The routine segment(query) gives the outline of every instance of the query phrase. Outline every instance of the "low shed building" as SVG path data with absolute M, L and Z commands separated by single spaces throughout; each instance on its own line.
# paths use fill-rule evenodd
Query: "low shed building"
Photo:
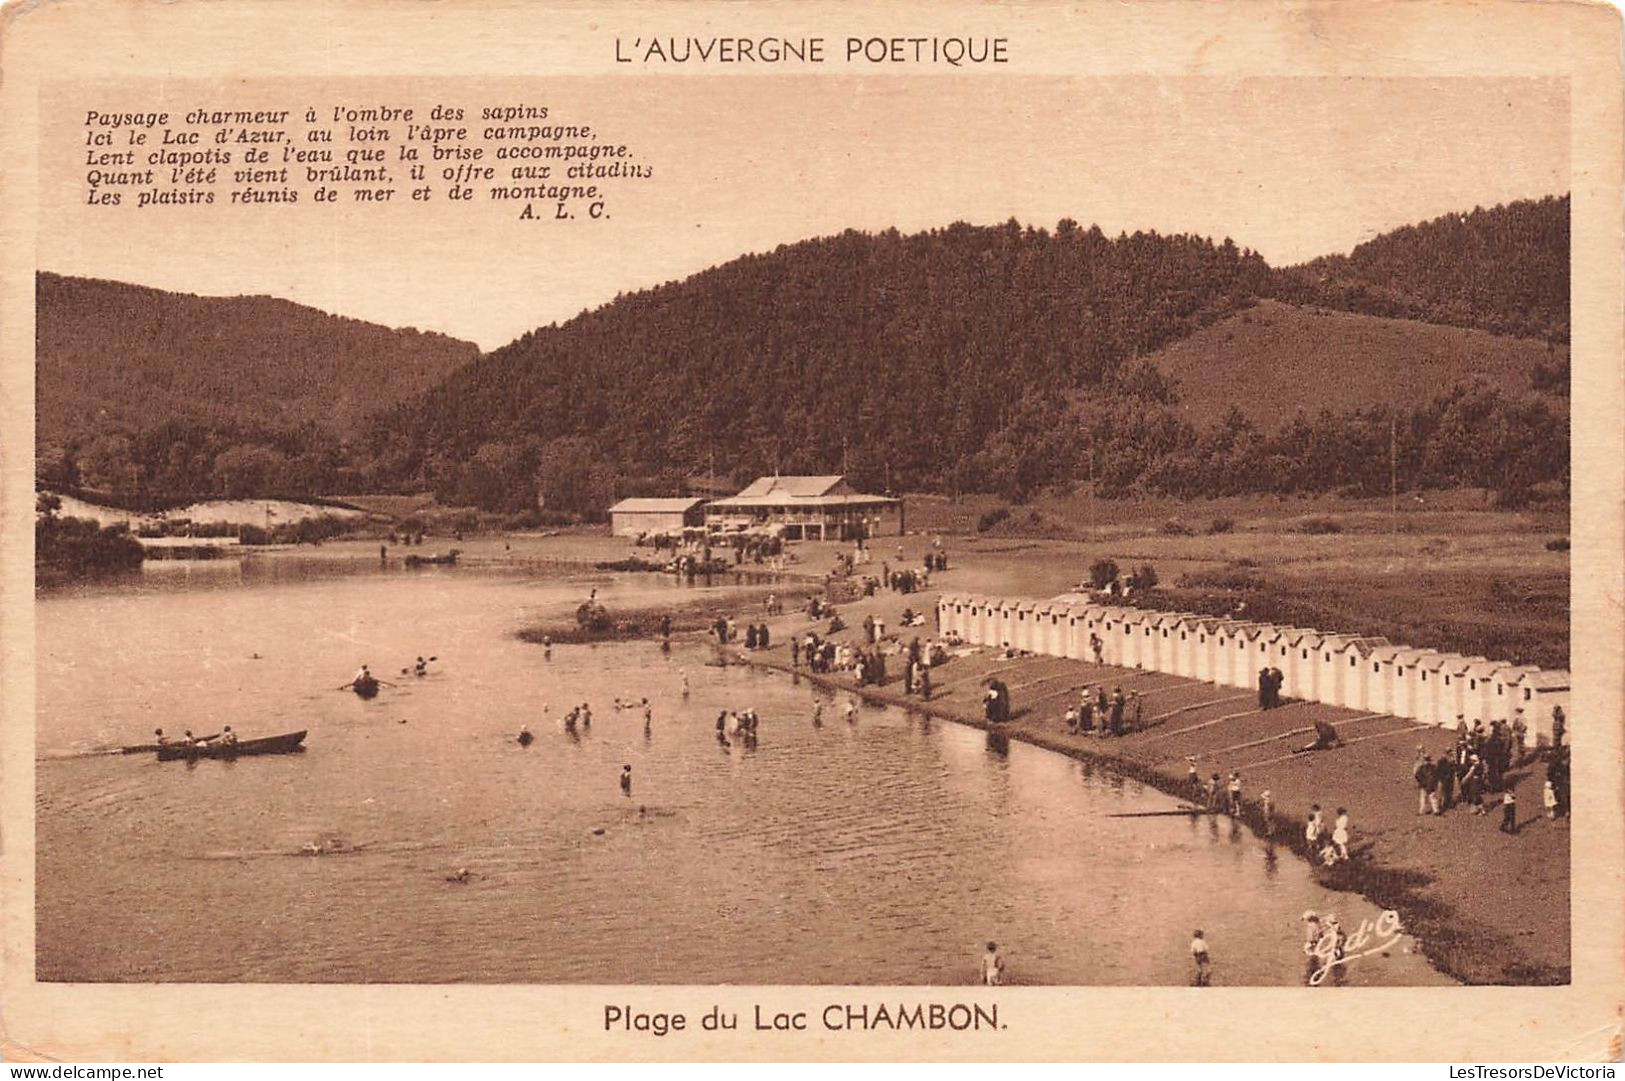
M 685 527 L 701 527 L 704 523 L 704 500 L 699 498 L 628 498 L 609 507 L 613 535 L 635 537 L 641 534 L 680 533 Z

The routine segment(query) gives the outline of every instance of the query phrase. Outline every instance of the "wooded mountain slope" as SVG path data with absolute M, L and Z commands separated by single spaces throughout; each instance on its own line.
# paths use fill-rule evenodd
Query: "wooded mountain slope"
M 535 331 L 460 371 L 382 426 L 381 445 L 405 456 L 465 457 L 482 442 L 584 435 L 625 472 L 649 472 L 674 463 L 704 467 L 711 457 L 733 474 L 842 470 L 905 487 L 944 486 L 955 464 L 977 452 L 1023 396 L 1091 386 L 1116 397 L 1155 400 L 1164 396 L 1153 370 L 1134 359 L 1251 303 L 1269 277 L 1263 259 L 1228 242 L 1140 233 L 1115 239 L 1064 221 L 1054 234 L 1012 224 L 985 229 L 961 224 L 919 235 L 845 233 L 744 257 L 677 283 L 625 297 L 560 326 Z
M 476 345 L 437 334 L 387 328 L 267 297 L 203 297 L 114 282 L 41 273 L 36 278 L 37 442 L 52 447 L 118 430 L 142 429 L 176 420 L 227 426 L 290 428 L 312 423 L 336 432 L 353 429 L 372 413 L 426 390 L 479 353 Z
M 1343 310 L 1475 328 L 1501 334 L 1567 342 L 1570 331 L 1570 197 L 1565 194 L 1450 215 L 1397 229 L 1356 246 L 1349 255 L 1332 255 L 1276 272 L 1273 291 L 1281 299 Z

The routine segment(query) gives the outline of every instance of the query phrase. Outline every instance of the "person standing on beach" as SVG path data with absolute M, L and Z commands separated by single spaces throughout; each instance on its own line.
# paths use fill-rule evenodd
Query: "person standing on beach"
M 1242 784 L 1239 772 L 1233 770 L 1229 776 L 1227 788 L 1229 813 L 1234 817 L 1239 817 L 1242 810 Z
M 1209 986 L 1211 977 L 1210 967 L 1211 957 L 1202 929 L 1196 929 L 1193 934 L 1193 938 L 1190 944 L 1190 950 L 1195 966 L 1194 986 L 1202 987 Z
M 1517 834 L 1517 817 L 1516 798 L 1514 792 L 1509 788 L 1504 794 L 1502 800 L 1502 820 L 1499 827 L 1501 832 Z
M 1429 792 L 1435 782 L 1434 769 L 1431 757 L 1425 754 L 1419 745 L 1417 749 L 1419 756 L 1413 766 L 1413 778 L 1416 785 L 1418 800 L 1418 815 L 1429 814 Z
M 1442 755 L 1435 763 L 1435 776 L 1441 809 L 1439 813 L 1452 807 L 1454 802 L 1454 791 L 1457 778 L 1455 767 L 1450 757 Z
M 632 784 L 632 767 L 628 764 L 622 766 L 623 768 L 619 782 L 621 790 L 624 796 L 628 798 L 631 796 Z
M 790 642 L 791 650 L 792 667 L 799 667 L 801 648 L 800 639 L 792 635 Z
M 1269 695 L 1270 673 L 1268 667 L 1264 667 L 1259 670 L 1257 684 L 1257 697 L 1258 705 L 1261 710 L 1269 708 Z
M 1274 805 L 1271 791 L 1267 789 L 1260 794 L 1260 811 L 1262 822 L 1263 836 L 1267 839 L 1273 837 L 1273 825 Z
M 998 986 L 1002 983 L 1005 964 L 1004 959 L 999 953 L 995 942 L 989 940 L 986 951 L 982 956 L 980 964 L 980 973 L 981 983 L 986 986 Z
M 1471 803 L 1474 816 L 1486 814 L 1483 797 L 1485 781 L 1485 772 L 1482 760 L 1476 753 L 1470 756 L 1468 770 L 1462 785 L 1462 794 L 1464 802 Z
M 1191 799 L 1195 801 L 1200 800 L 1202 793 L 1202 784 L 1194 756 L 1187 756 L 1187 783 L 1191 792 Z
M 1349 859 L 1348 845 L 1350 837 L 1349 815 L 1346 808 L 1339 807 L 1332 835 L 1332 843 L 1341 862 Z

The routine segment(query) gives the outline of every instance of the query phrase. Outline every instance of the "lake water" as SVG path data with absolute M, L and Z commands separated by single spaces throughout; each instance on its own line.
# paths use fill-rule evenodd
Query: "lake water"
M 1305 866 L 1221 818 L 1108 816 L 1172 808 L 1173 799 L 1037 748 L 991 745 L 983 731 L 869 706 L 849 725 L 828 697 L 821 728 L 811 722 L 819 692 L 782 674 L 709 666 L 703 644 L 538 647 L 514 637 L 523 624 L 568 615 L 593 586 L 612 609 L 696 595 L 661 578 L 501 574 L 468 568 L 383 572 L 359 563 L 278 555 L 242 563 L 151 566 L 135 580 L 46 597 L 38 604 L 37 974 L 45 980 L 346 982 L 970 984 L 987 939 L 999 941 L 1012 983 L 1162 985 L 1189 983 L 1191 930 L 1202 927 L 1213 951 L 1215 984 L 1294 984 L 1302 978 L 1301 911 L 1334 911 L 1351 927 L 1379 913 L 1361 898 L 1320 889 Z M 308 728 L 306 754 L 188 763 L 88 752 L 145 740 L 154 727 L 212 732 L 228 722 L 245 738 Z M 1349 984 L 1443 984 L 1408 941 L 1347 966 Z M 369 703 L 337 689 L 363 660 L 387 676 L 422 655 L 438 657 L 427 679 L 400 678 Z M 719 745 L 713 724 L 719 709 L 748 707 L 762 714 L 758 744 Z M 558 720 L 571 703 L 591 702 L 592 728 L 570 735 Z M 655 705 L 652 728 L 612 701 L 647 695 Z M 347 851 L 308 856 L 303 848 L 337 841 Z M 522 723 L 538 736 L 528 749 L 513 740 Z M 624 764 L 634 767 L 631 797 L 617 783 Z

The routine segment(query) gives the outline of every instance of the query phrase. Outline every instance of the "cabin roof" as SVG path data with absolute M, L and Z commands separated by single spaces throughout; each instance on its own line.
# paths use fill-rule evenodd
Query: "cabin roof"
M 836 489 L 844 487 L 844 475 L 793 475 L 789 476 L 764 476 L 758 478 L 737 494 L 736 498 L 750 498 L 772 496 L 796 498 L 804 498 L 837 494 L 849 494 L 852 490 L 847 486 L 844 493 L 837 493 Z
M 686 512 L 703 503 L 704 499 L 696 497 L 650 498 L 636 497 L 621 500 L 609 508 L 610 513 L 663 513 Z

